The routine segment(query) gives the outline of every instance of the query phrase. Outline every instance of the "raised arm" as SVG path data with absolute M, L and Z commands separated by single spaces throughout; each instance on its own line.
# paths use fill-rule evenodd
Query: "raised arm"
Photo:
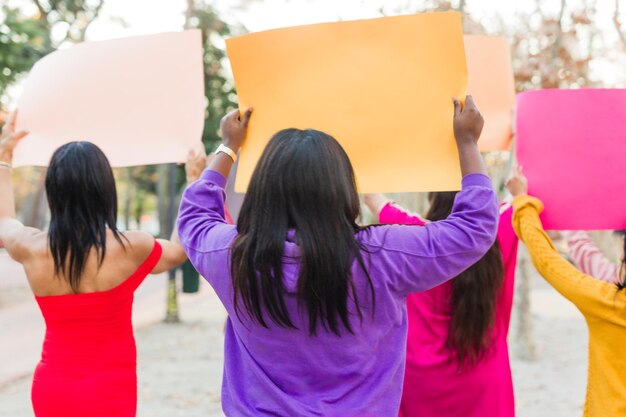
M 13 153 L 15 148 L 21 139 L 27 135 L 26 131 L 15 132 L 15 126 L 16 112 L 9 115 L 0 135 L 0 239 L 12 258 L 19 262 L 23 262 L 29 255 L 29 249 L 32 245 L 34 238 L 42 232 L 37 229 L 26 227 L 16 219 L 15 204 L 14 194 L 12 180 L 12 169 Z
M 184 192 L 179 211 L 178 224 L 179 238 L 184 249 L 195 268 L 206 278 L 210 278 L 212 263 L 211 254 L 227 250 L 236 234 L 236 226 L 227 224 L 225 212 L 225 191 L 226 179 L 231 169 L 234 159 L 229 153 L 236 155 L 246 137 L 248 122 L 253 109 L 248 109 L 240 118 L 238 110 L 230 113 L 222 119 L 221 128 L 223 144 L 227 147 L 226 152 L 219 152 L 211 158 L 206 169 L 202 174 L 199 180 L 191 184 Z
M 569 231 L 564 233 L 568 244 L 568 252 L 575 265 L 583 272 L 597 279 L 614 284 L 619 283 L 619 266 L 608 259 L 598 248 L 587 233 L 583 231 Z
M 422 226 L 426 224 L 427 222 L 417 215 L 409 212 L 395 203 L 386 198 L 384 194 L 378 193 L 371 194 L 365 194 L 363 197 L 363 201 L 368 207 L 370 211 L 378 220 L 382 224 L 406 224 Z
M 451 214 L 447 219 L 430 223 L 422 227 L 396 225 L 370 228 L 364 239 L 371 248 L 372 257 L 379 260 L 371 263 L 380 268 L 380 274 L 389 278 L 391 287 L 401 295 L 428 290 L 456 276 L 479 260 L 493 244 L 496 237 L 498 222 L 498 209 L 497 198 L 487 175 L 475 173 L 467 175 L 463 178 L 462 190 L 457 194 Z
M 187 256 L 180 242 L 177 225 L 175 225 L 169 240 L 163 239 L 157 239 L 162 248 L 162 255 L 158 263 L 152 271 L 152 274 L 158 274 L 180 266 L 187 260 Z M 206 165 L 206 155 L 203 148 L 200 152 L 196 151 L 191 151 L 185 165 L 187 184 L 190 184 L 198 180 Z
M 447 219 L 430 223 L 423 227 L 395 226 L 370 228 L 363 237 L 366 243 L 372 246 L 372 256 L 379 259 L 371 264 L 380 268 L 380 274 L 389 278 L 391 287 L 402 295 L 412 292 L 424 291 L 452 278 L 479 260 L 495 241 L 498 222 L 498 208 L 497 199 L 490 180 L 485 174 L 485 170 L 477 145 L 484 121 L 469 95 L 464 107 L 455 98 L 454 129 L 463 176 L 462 189 L 457 195 L 451 214 Z
M 526 180 L 520 170 L 516 169 L 514 176 L 507 182 L 507 186 L 515 198 L 513 202 L 513 225 L 518 236 L 526 245 L 533 263 L 538 271 L 555 289 L 572 302 L 582 311 L 589 312 L 601 308 L 603 301 L 610 300 L 609 294 L 615 287 L 583 273 L 573 266 L 558 253 L 551 240 L 543 228 L 539 215 L 543 208 L 543 203 L 536 198 L 527 195 L 527 189 Z

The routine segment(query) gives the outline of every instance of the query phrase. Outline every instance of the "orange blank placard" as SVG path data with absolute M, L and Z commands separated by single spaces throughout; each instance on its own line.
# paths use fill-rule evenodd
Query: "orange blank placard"
M 227 46 L 241 107 L 254 106 L 248 137 L 241 154 L 235 190 L 245 191 L 258 158 L 272 135 L 283 128 L 313 128 L 327 132 L 340 141 L 352 160 L 361 192 L 398 192 L 459 189 L 461 176 L 452 128 L 453 96 L 464 97 L 467 85 L 467 73 L 460 14 L 456 13 L 430 13 L 376 19 L 311 25 L 261 32 L 227 40 Z
M 509 150 L 512 138 L 512 128 L 513 110 L 516 104 L 514 81 L 509 44 L 505 38 L 473 35 L 466 35 L 465 39 L 468 73 L 468 92 L 474 96 L 476 103 L 484 117 L 485 123 L 479 143 L 481 151 Z
M 190 149 L 199 146 L 204 124 L 204 91 L 201 31 L 185 31 L 86 43 L 52 53 L 38 62 L 31 71 L 19 101 L 18 128 L 31 132 L 16 148 L 14 165 L 47 165 L 55 149 L 69 141 L 85 140 L 93 142 L 102 148 L 113 166 L 141 165 L 184 161 Z

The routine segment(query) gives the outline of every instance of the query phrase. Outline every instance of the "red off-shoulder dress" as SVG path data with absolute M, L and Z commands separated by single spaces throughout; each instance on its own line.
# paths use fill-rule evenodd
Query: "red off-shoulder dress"
M 36 297 L 46 323 L 46 331 L 41 360 L 35 371 L 32 388 L 32 403 L 37 417 L 113 417 L 132 417 L 136 416 L 137 390 L 136 365 L 136 348 L 131 319 L 134 292 L 159 261 L 162 251 L 161 246 L 156 242 L 149 256 L 135 272 L 119 285 L 108 291 L 52 296 Z

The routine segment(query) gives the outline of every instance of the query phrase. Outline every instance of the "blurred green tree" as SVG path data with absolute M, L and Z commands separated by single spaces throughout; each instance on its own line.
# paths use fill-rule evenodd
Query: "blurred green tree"
M 205 126 L 203 140 L 206 146 L 211 150 L 219 141 L 218 131 L 221 118 L 228 112 L 237 107 L 237 98 L 234 84 L 226 69 L 226 52 L 224 46 L 224 39 L 231 35 L 232 27 L 220 18 L 214 9 L 203 0 L 187 0 L 186 22 L 185 29 L 201 29 L 204 51 L 204 71 L 206 106 Z
M 0 69 L 0 103 L 6 104 L 6 89 L 23 74 L 29 71 L 36 61 L 66 42 L 74 43 L 84 41 L 87 30 L 93 21 L 98 17 L 103 6 L 105 0 L 34 0 L 22 2 L 21 7 L 11 6 L 6 2 L 0 9 Z
M 0 98 L 4 96 L 8 87 L 15 82 L 20 75 L 30 70 L 34 63 L 48 52 L 45 45 L 48 41 L 49 33 L 42 29 L 37 19 L 26 16 L 19 9 L 11 8 L 5 5 L 0 8 L 0 17 L 2 21 L 0 25 L 0 69 Z

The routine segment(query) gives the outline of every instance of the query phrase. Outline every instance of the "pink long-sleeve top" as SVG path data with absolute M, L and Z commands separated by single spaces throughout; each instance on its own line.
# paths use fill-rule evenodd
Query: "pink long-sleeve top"
M 600 280 L 614 284 L 619 282 L 619 265 L 612 262 L 600 251 L 586 232 L 582 231 L 573 231 L 569 232 L 563 232 L 567 239 L 569 255 L 576 266 L 584 273 Z
M 407 297 L 408 331 L 406 366 L 400 412 L 400 417 L 511 417 L 515 414 L 513 387 L 508 352 L 507 338 L 512 306 L 518 241 L 512 226 L 512 208 L 502 206 L 497 238 L 502 252 L 505 275 L 497 306 L 493 345 L 485 357 L 472 369 L 459 371 L 454 352 L 447 347 L 448 331 L 452 315 L 452 280 L 425 292 L 411 294 Z M 423 226 L 426 221 L 390 203 L 383 207 L 379 215 L 379 222 L 385 224 L 407 224 Z

